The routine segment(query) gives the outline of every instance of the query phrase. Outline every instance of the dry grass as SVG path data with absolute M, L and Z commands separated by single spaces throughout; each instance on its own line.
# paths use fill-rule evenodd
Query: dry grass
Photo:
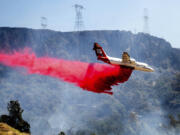
M 4 123 L 0 123 L 0 135 L 30 135 L 26 133 L 21 133 L 21 132 L 15 129 Z

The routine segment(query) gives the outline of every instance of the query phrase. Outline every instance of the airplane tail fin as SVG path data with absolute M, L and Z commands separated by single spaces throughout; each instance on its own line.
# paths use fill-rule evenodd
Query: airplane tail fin
M 94 47 L 93 50 L 95 50 L 96 56 L 99 58 L 103 57 L 107 57 L 106 53 L 104 51 L 101 46 L 97 43 L 94 43 Z
M 108 57 L 101 46 L 97 43 L 94 43 L 94 46 L 93 51 L 94 49 L 97 57 L 97 59 L 109 64 L 110 62 Z

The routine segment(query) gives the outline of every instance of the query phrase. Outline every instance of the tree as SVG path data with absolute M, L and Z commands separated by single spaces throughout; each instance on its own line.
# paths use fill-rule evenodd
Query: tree
M 19 102 L 17 100 L 15 101 L 10 101 L 8 104 L 7 109 L 9 113 L 9 115 L 1 115 L 0 118 L 0 122 L 2 122 L 7 124 L 11 126 L 16 129 L 17 129 L 22 132 L 30 133 L 30 126 L 28 122 L 27 124 L 27 122 L 23 120 L 22 115 L 23 111 L 20 106 Z
M 63 132 L 61 132 L 57 135 L 65 135 L 65 133 Z

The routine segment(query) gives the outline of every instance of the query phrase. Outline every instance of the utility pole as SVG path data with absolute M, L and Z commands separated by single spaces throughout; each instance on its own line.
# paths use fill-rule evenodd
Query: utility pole
M 149 34 L 150 33 L 149 28 L 149 22 L 148 9 L 146 7 L 144 10 L 143 20 L 144 20 L 143 33 L 145 33 Z
M 48 28 L 47 27 L 47 18 L 45 17 L 41 17 L 41 27 L 44 29 Z
M 75 22 L 75 26 L 74 27 L 75 31 L 82 31 L 84 27 L 84 24 L 82 15 L 82 11 L 84 8 L 82 5 L 76 4 L 73 6 L 75 9 L 76 15 Z

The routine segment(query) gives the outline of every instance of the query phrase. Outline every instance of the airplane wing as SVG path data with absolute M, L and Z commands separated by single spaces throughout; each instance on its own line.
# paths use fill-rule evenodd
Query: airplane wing
M 129 54 L 127 52 L 123 52 L 122 57 L 122 62 L 125 63 L 130 63 L 131 62 Z

